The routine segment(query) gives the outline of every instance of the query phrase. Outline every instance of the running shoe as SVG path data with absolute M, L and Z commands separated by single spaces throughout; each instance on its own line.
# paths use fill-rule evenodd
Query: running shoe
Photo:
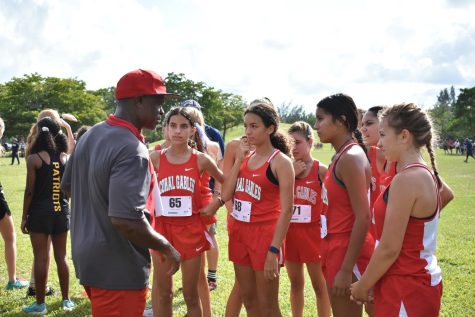
M 27 296 L 36 296 L 36 292 L 35 288 L 34 288 L 30 286 L 27 291 Z M 45 296 L 51 296 L 55 294 L 55 293 L 54 289 L 48 286 L 46 292 L 45 291 Z
M 45 315 L 47 312 L 46 303 L 38 304 L 35 302 L 30 305 L 28 305 L 23 307 L 23 312 L 27 314 L 36 315 Z
M 61 305 L 63 310 L 66 311 L 72 311 L 76 306 L 76 304 L 72 301 L 68 299 L 62 301 L 62 305 Z
M 7 287 L 6 285 L 6 290 L 11 290 L 24 288 L 28 286 L 29 284 L 29 282 L 28 281 L 24 281 L 17 278 L 14 282 L 8 282 Z

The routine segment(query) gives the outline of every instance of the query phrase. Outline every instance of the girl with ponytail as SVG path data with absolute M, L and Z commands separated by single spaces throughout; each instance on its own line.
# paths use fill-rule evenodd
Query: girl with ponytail
M 374 248 L 374 241 L 368 231 L 370 223 L 369 194 L 371 171 L 361 133 L 357 128 L 357 108 L 352 98 L 343 94 L 336 94 L 323 99 L 317 104 L 316 119 L 316 129 L 321 142 L 331 144 L 336 151 L 322 185 L 323 210 L 321 219 L 322 255 L 322 268 L 327 284 L 334 316 L 362 316 L 361 308 L 350 300 L 349 289 L 351 283 L 357 280 L 365 270 Z
M 320 220 L 323 203 L 321 197 L 321 186 L 328 167 L 312 157 L 311 152 L 314 142 L 314 136 L 312 128 L 307 122 L 297 121 L 287 131 L 294 141 L 292 152 L 295 175 L 293 216 L 286 236 L 285 255 L 285 263 L 291 284 L 290 299 L 293 317 L 303 317 L 304 303 L 304 264 L 310 277 L 317 301 L 317 311 L 319 317 L 325 317 L 331 314 L 330 302 L 326 285 L 321 266 L 321 255 Z
M 181 255 L 182 285 L 188 316 L 202 316 L 202 308 L 200 302 L 198 287 L 203 253 L 210 248 L 210 240 L 206 228 L 201 219 L 202 197 L 203 192 L 201 178 L 204 173 L 212 176 L 219 182 L 223 182 L 223 175 L 214 162 L 208 155 L 203 153 L 203 142 L 196 130 L 195 121 L 186 108 L 179 107 L 169 110 L 166 123 L 171 145 L 165 149 L 151 153 L 150 158 L 157 173 L 157 178 L 161 196 L 162 211 L 155 210 L 153 226 L 156 231 L 164 236 L 178 251 Z M 158 254 L 152 251 L 154 286 L 152 292 L 154 314 L 172 315 L 172 286 L 172 277 L 169 273 L 170 263 Z M 207 207 L 206 211 L 213 215 L 221 205 L 221 197 L 216 197 Z
M 66 255 L 67 233 L 69 229 L 69 207 L 67 199 L 60 189 L 60 185 L 67 159 L 68 144 L 66 136 L 62 134 L 59 124 L 49 116 L 39 120 L 36 126 L 37 133 L 31 145 L 27 162 L 27 178 L 24 199 L 21 229 L 23 233 L 30 235 L 34 254 L 34 271 L 36 286 L 36 302 L 23 308 L 24 312 L 35 314 L 43 314 L 47 312 L 45 301 L 46 282 L 49 257 L 48 245 L 50 236 L 53 246 L 54 256 L 57 266 L 62 297 L 62 307 L 65 311 L 74 309 L 75 305 L 69 298 L 69 268 Z
M 292 213 L 294 177 L 294 171 L 289 157 L 291 148 L 289 138 L 278 130 L 279 120 L 277 112 L 267 101 L 253 103 L 245 110 L 244 117 L 245 138 L 241 139 L 232 168 L 226 178 L 223 188 L 222 197 L 224 201 L 232 200 L 233 204 L 229 229 L 229 258 L 234 264 L 235 273 L 239 286 L 239 291 L 247 312 L 247 316 L 281 316 L 278 300 L 279 276 L 279 264 L 283 263 L 283 255 L 281 251 Z M 254 151 L 250 152 L 250 146 L 255 147 Z
M 438 175 L 433 149 L 434 135 L 431 123 L 426 113 L 414 104 L 400 104 L 385 110 L 381 117 L 379 146 L 388 161 L 397 162 L 398 172 L 392 179 L 389 185 L 380 195 L 374 204 L 375 233 L 378 245 L 368 266 L 360 281 L 352 285 L 351 293 L 354 300 L 360 302 L 366 302 L 374 299 L 368 294 L 374 286 L 375 315 L 382 316 L 408 315 L 413 316 L 439 316 L 442 291 L 441 271 L 435 256 L 437 229 L 441 207 L 440 188 L 446 187 Z M 429 153 L 431 169 L 428 168 L 422 157 L 421 150 L 424 146 Z

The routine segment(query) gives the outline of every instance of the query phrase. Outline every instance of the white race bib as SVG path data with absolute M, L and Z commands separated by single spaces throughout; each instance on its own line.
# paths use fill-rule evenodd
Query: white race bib
M 311 205 L 294 205 L 293 208 L 293 212 L 291 220 L 291 223 L 310 223 L 311 221 Z
M 231 215 L 237 220 L 244 222 L 250 222 L 251 212 L 252 203 L 250 202 L 237 199 L 234 199 L 233 208 Z
M 186 217 L 192 215 L 192 196 L 161 196 L 161 200 L 163 208 L 162 216 L 173 217 Z
M 326 237 L 328 232 L 327 231 L 327 220 L 325 215 L 321 215 L 320 219 L 321 221 L 321 237 L 322 239 Z

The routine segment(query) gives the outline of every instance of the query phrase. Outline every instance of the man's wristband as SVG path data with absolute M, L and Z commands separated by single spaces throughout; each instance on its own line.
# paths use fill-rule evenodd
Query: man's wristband
M 279 254 L 280 252 L 279 248 L 276 247 L 271 245 L 271 247 L 270 245 L 268 251 L 275 254 Z

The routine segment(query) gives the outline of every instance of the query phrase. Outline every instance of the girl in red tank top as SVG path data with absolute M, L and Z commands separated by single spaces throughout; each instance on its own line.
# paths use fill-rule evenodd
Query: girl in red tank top
M 371 178 L 371 170 L 360 132 L 357 128 L 357 108 L 351 97 L 343 94 L 337 94 L 325 98 L 317 104 L 316 120 L 316 127 L 321 143 L 331 143 L 336 152 L 325 178 L 322 190 L 322 199 L 324 204 L 321 222 L 322 250 L 322 266 L 331 298 L 333 316 L 362 316 L 361 307 L 352 302 L 349 297 L 349 286 L 364 270 L 371 254 L 374 243 L 368 233 L 370 222 L 369 199 L 368 194 Z M 353 135 L 358 141 L 359 145 L 354 142 Z
M 437 172 L 432 144 L 432 129 L 428 117 L 420 108 L 413 104 L 400 104 L 385 110 L 382 116 L 379 145 L 388 161 L 395 162 L 401 167 L 400 172 L 392 178 L 387 188 L 382 191 L 375 204 L 376 235 L 379 241 L 378 245 L 368 266 L 360 281 L 352 285 L 351 293 L 354 300 L 364 302 L 374 299 L 369 294 L 374 285 L 375 316 L 439 316 L 441 293 L 441 273 L 435 256 L 437 225 L 440 206 L 439 188 L 443 185 Z M 431 161 L 433 175 L 427 168 L 420 151 L 423 146 L 427 148 Z
M 240 293 L 249 316 L 281 316 L 278 300 L 279 266 L 279 255 L 288 227 L 292 213 L 294 174 L 291 161 L 285 154 L 290 154 L 289 140 L 282 134 L 277 131 L 279 123 L 278 115 L 275 109 L 266 103 L 255 103 L 245 110 L 244 123 L 246 138 L 242 140 L 233 166 L 224 183 L 222 195 L 224 200 L 233 200 L 232 217 L 229 235 L 229 259 L 234 262 L 235 273 L 240 289 Z M 250 144 L 255 146 L 255 151 L 248 156 Z
M 203 173 L 211 174 L 218 182 L 223 182 L 223 175 L 214 162 L 206 155 L 190 147 L 189 139 L 195 132 L 194 120 L 185 108 L 178 107 L 171 110 L 167 115 L 167 127 L 171 144 L 166 150 L 151 153 L 151 160 L 157 172 L 158 185 L 160 189 L 162 207 L 161 211 L 156 209 L 154 226 L 155 230 L 167 238 L 170 242 L 180 253 L 182 257 L 182 262 L 181 266 L 183 291 L 188 314 L 193 315 L 202 315 L 198 293 L 198 280 L 203 252 L 209 249 L 210 244 L 206 236 L 206 228 L 201 220 L 200 213 L 202 202 L 201 178 Z M 154 286 L 152 293 L 154 311 L 172 312 L 172 277 L 168 274 L 169 264 L 152 252 L 154 267 Z M 216 198 L 206 212 L 215 212 L 221 204 Z M 170 296 L 162 296 L 166 292 Z M 199 150 L 201 144 L 197 144 Z
M 311 156 L 314 140 L 312 127 L 308 123 L 301 121 L 293 124 L 288 131 L 294 142 L 292 153 L 294 160 L 293 164 L 296 176 L 294 188 L 294 199 L 293 214 L 286 238 L 285 251 L 285 263 L 291 286 L 290 298 L 293 316 L 302 316 L 304 307 L 304 273 L 303 266 L 306 265 L 315 293 L 317 301 L 318 316 L 330 316 L 330 303 L 320 261 L 321 242 L 320 233 L 320 218 L 323 205 L 321 198 L 321 185 L 327 171 L 327 167 Z

